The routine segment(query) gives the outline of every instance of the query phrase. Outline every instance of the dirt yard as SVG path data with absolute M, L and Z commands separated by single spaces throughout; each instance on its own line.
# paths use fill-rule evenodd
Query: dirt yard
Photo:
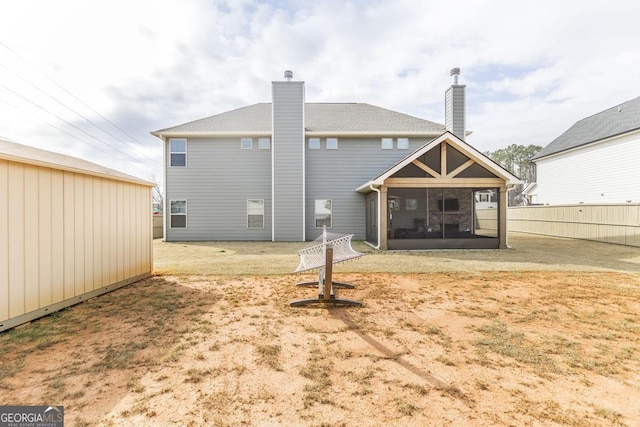
M 374 253 L 340 266 L 333 279 L 354 284 L 356 289 L 339 291 L 339 296 L 364 302 L 361 308 L 290 308 L 289 301 L 316 296 L 317 290 L 296 287 L 295 282 L 313 280 L 316 276 L 287 274 L 296 268 L 298 244 L 199 244 L 155 243 L 156 276 L 0 334 L 0 404 L 64 404 L 66 426 L 214 425 L 219 426 L 338 426 L 499 425 L 638 426 L 640 415 L 640 248 L 525 236 L 512 237 L 513 251 L 441 251 L 406 253 Z

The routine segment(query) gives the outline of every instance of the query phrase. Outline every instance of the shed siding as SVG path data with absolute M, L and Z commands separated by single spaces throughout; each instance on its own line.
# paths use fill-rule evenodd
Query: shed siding
M 25 193 L 24 182 L 24 169 L 23 165 L 14 163 L 9 163 L 9 196 L 6 204 L 11 207 L 8 212 L 9 224 L 8 241 L 11 244 L 8 259 L 9 277 L 9 317 L 14 317 L 23 314 L 25 310 L 25 275 L 24 277 L 26 256 L 25 251 L 25 238 L 24 197 Z
M 637 166 L 637 161 L 640 157 L 640 135 L 636 133 L 549 157 L 550 158 L 537 160 L 537 187 L 532 195 L 534 203 L 550 204 L 603 203 L 623 203 L 629 200 L 640 201 L 640 170 Z
M 7 160 L 0 160 L 0 331 L 81 301 L 86 298 L 106 292 L 150 274 L 152 269 L 151 208 L 151 186 L 130 183 Z M 124 248 L 128 257 L 120 257 L 118 251 Z M 120 273 L 114 273 L 126 262 L 126 268 Z M 121 192 L 110 191 L 120 186 Z M 128 199 L 118 197 L 127 193 Z
M 257 138 L 254 138 L 254 148 L 250 150 L 241 149 L 241 137 L 227 138 L 188 138 L 187 143 L 187 167 L 174 167 L 166 166 L 166 194 L 167 208 L 165 213 L 166 229 L 165 241 L 257 240 L 271 240 L 271 150 L 257 149 Z M 246 201 L 247 199 L 261 199 L 265 200 L 264 213 L 264 228 L 247 228 Z M 187 228 L 170 228 L 170 200 L 187 200 Z M 165 150 L 169 149 L 167 140 Z M 167 163 L 170 156 L 165 156 Z
M 355 239 L 364 240 L 366 231 L 365 210 L 365 195 L 356 192 L 355 189 L 373 178 L 428 142 L 428 139 L 409 138 L 409 150 L 381 150 L 381 138 L 339 138 L 339 150 L 325 150 L 325 139 L 321 138 L 321 150 L 306 150 L 306 240 L 312 240 L 321 234 L 322 229 L 315 229 L 314 210 L 314 200 L 319 199 L 329 199 L 333 200 L 332 211 L 332 232 L 348 234 L 354 234 Z M 394 148 L 396 142 L 394 137 Z
M 274 213 L 273 230 L 273 241 L 301 241 L 305 239 L 304 233 L 305 185 L 304 156 L 305 149 L 304 126 L 304 82 L 273 82 L 273 146 L 273 209 Z
M 8 178 L 9 170 L 9 166 L 7 161 L 0 160 L 0 319 L 5 319 L 9 318 L 9 266 L 8 262 L 9 258 L 9 237 L 8 239 L 9 229 L 9 182 Z

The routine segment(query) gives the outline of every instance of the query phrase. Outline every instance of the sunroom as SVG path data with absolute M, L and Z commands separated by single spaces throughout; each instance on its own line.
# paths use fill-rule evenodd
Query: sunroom
M 423 146 L 374 179 L 360 186 L 357 191 L 366 194 L 366 241 L 376 248 L 395 250 L 424 249 L 490 249 L 507 248 L 507 192 L 511 186 L 521 182 L 518 178 L 451 133 L 446 133 Z

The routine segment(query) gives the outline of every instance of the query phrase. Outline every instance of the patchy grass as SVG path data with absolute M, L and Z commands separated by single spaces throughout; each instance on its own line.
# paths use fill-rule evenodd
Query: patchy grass
M 422 425 L 445 424 L 492 425 L 633 425 L 640 364 L 640 275 L 615 273 L 495 272 L 489 275 L 472 273 L 412 274 L 340 274 L 340 279 L 356 285 L 356 290 L 340 290 L 341 296 L 364 301 L 363 308 L 290 308 L 288 302 L 316 291 L 293 286 L 299 277 L 283 276 L 158 276 L 126 287 L 0 335 L 0 404 L 54 401 L 64 403 L 70 425 L 152 425 L 162 423 L 178 425 Z

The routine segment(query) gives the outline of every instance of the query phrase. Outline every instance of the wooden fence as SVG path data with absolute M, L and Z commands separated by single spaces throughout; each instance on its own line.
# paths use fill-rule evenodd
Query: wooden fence
M 165 237 L 163 235 L 163 215 L 154 215 L 153 218 L 153 239 L 161 238 Z
M 633 246 L 640 246 L 640 203 L 627 203 L 625 204 L 582 204 L 578 205 L 538 206 L 512 207 L 508 209 L 508 230 L 512 231 L 553 236 L 590 240 Z

